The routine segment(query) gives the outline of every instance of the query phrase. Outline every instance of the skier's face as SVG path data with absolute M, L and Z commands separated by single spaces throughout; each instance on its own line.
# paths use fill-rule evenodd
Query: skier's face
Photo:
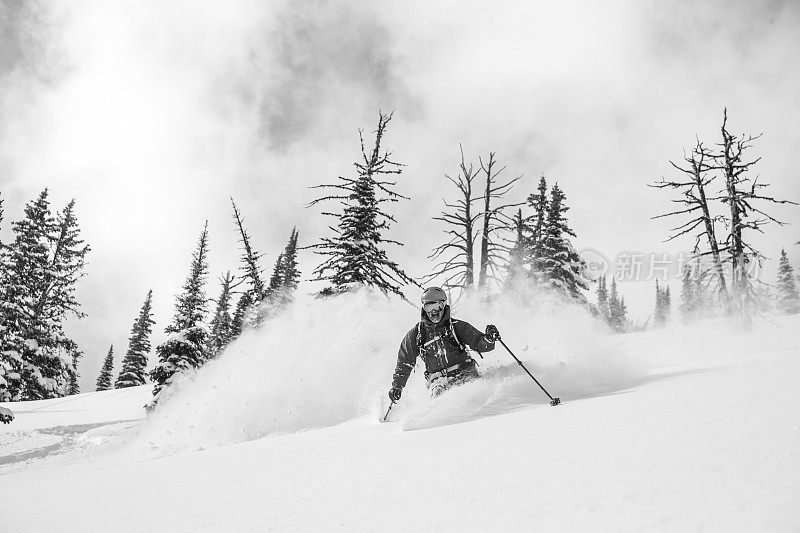
M 423 304 L 423 308 L 430 320 L 434 323 L 438 323 L 443 317 L 446 303 L 443 301 L 438 301 L 434 302 L 427 302 Z

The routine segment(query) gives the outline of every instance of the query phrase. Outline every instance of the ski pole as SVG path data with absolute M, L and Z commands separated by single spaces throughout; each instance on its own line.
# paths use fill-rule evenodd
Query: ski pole
M 388 408 L 386 413 L 382 420 L 383 421 L 385 422 L 392 408 L 395 403 L 394 401 L 391 401 L 389 408 Z
M 553 406 L 559 405 L 561 403 L 560 398 L 555 398 L 550 395 L 546 390 L 538 381 L 528 370 L 524 365 L 514 354 L 502 340 L 498 337 L 497 339 L 509 353 L 514 359 L 533 380 L 550 399 L 551 400 L 550 405 Z

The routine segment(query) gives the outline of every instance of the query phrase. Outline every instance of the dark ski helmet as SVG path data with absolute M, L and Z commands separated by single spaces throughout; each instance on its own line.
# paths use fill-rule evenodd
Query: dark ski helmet
M 438 302 L 440 301 L 447 302 L 447 296 L 444 290 L 439 287 L 429 287 L 422 293 L 421 301 L 423 304 L 431 302 Z

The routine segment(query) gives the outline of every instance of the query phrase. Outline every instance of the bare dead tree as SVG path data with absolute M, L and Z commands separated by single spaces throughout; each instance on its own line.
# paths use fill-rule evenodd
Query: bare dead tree
M 651 218 L 656 219 L 677 216 L 691 216 L 690 220 L 670 229 L 671 234 L 664 242 L 668 242 L 694 232 L 695 243 L 693 249 L 694 259 L 698 260 L 709 255 L 712 260 L 712 268 L 698 274 L 703 279 L 710 270 L 717 282 L 717 289 L 721 301 L 727 310 L 729 296 L 722 264 L 719 242 L 716 235 L 716 223 L 720 218 L 712 215 L 706 190 L 709 184 L 715 179 L 712 154 L 699 139 L 690 154 L 684 154 L 684 160 L 689 167 L 683 167 L 671 161 L 670 164 L 677 170 L 685 175 L 684 179 L 670 180 L 663 180 L 649 186 L 661 189 L 669 188 L 681 192 L 681 198 L 671 200 L 681 208 Z
M 753 261 L 760 263 L 764 256 L 743 237 L 746 230 L 753 230 L 763 234 L 763 226 L 772 223 L 786 225 L 753 204 L 754 201 L 764 201 L 776 204 L 798 204 L 792 201 L 780 200 L 760 193 L 770 185 L 758 182 L 759 176 L 750 179 L 749 171 L 760 161 L 760 157 L 750 160 L 745 160 L 745 153 L 761 135 L 732 136 L 727 127 L 727 109 L 725 108 L 721 127 L 722 141 L 719 145 L 720 153 L 714 154 L 715 169 L 722 171 L 726 186 L 720 193 L 719 200 L 728 207 L 730 217 L 727 221 L 729 232 L 721 251 L 727 252 L 732 272 L 732 289 L 736 308 L 746 327 L 750 322 L 750 312 L 753 299 L 753 293 L 747 266 Z
M 474 265 L 475 223 L 482 214 L 473 209 L 473 204 L 478 200 L 473 191 L 473 183 L 478 174 L 471 162 L 468 166 L 464 158 L 463 146 L 459 144 L 461 159 L 459 167 L 460 173 L 454 178 L 445 173 L 445 178 L 455 185 L 461 195 L 454 204 L 443 199 L 446 208 L 439 216 L 432 219 L 444 222 L 446 226 L 444 232 L 449 238 L 448 242 L 436 247 L 428 258 L 438 262 L 431 273 L 422 278 L 427 281 L 444 276 L 443 286 L 450 289 L 470 290 L 474 285 L 475 276 Z
M 483 196 L 478 199 L 483 201 L 483 222 L 481 234 L 480 265 L 478 285 L 479 290 L 484 290 L 489 280 L 499 282 L 501 269 L 507 261 L 509 246 L 503 244 L 502 233 L 510 231 L 513 227 L 513 219 L 505 214 L 505 210 L 522 205 L 524 203 L 507 203 L 499 205 L 491 205 L 496 201 L 502 199 L 522 177 L 521 175 L 503 183 L 498 183 L 499 176 L 506 169 L 505 165 L 498 170 L 494 152 L 490 152 L 486 162 L 479 158 L 480 166 L 486 178 L 486 184 Z

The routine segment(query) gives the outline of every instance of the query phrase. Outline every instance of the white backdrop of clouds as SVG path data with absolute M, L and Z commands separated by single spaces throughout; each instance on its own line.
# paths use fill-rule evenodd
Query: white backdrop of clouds
M 350 172 L 358 151 L 357 129 L 373 130 L 379 109 L 396 110 L 386 144 L 407 167 L 399 189 L 412 200 L 392 206 L 398 221 L 391 234 L 407 245 L 390 253 L 414 276 L 425 273 L 426 257 L 441 235 L 433 217 L 449 190 L 442 174 L 456 172 L 459 141 L 470 158 L 496 150 L 509 175 L 526 175 L 515 196 L 524 200 L 542 173 L 565 188 L 579 247 L 590 246 L 612 257 L 622 250 L 679 252 L 691 243 L 660 244 L 670 224 L 648 219 L 668 206 L 665 195 L 644 185 L 670 172 L 667 160 L 678 160 L 697 135 L 708 144 L 716 142 L 723 107 L 728 105 L 733 132 L 764 132 L 753 153 L 763 157 L 759 171 L 777 196 L 800 199 L 800 184 L 794 159 L 800 145 L 800 105 L 799 4 L 790 1 L 614 2 L 430 2 L 311 1 L 161 2 L 77 0 L 69 2 L 0 2 L 0 187 L 7 211 L 1 234 L 7 239 L 9 222 L 20 217 L 23 205 L 47 185 L 58 209 L 74 197 L 84 237 L 93 249 L 79 295 L 89 317 L 69 326 L 87 356 L 81 366 L 82 384 L 91 388 L 109 343 L 123 353 L 132 322 L 149 288 L 155 289 L 156 343 L 172 315 L 172 301 L 186 274 L 193 247 L 206 219 L 210 226 L 212 279 L 237 265 L 238 248 L 228 197 L 236 198 L 269 270 L 294 225 L 307 245 L 326 231 L 328 220 L 303 206 L 314 197 L 308 187 Z M 767 256 L 800 239 L 799 210 L 786 207 L 775 213 L 795 225 L 772 229 L 762 241 Z M 309 275 L 317 259 L 305 253 L 300 266 Z

